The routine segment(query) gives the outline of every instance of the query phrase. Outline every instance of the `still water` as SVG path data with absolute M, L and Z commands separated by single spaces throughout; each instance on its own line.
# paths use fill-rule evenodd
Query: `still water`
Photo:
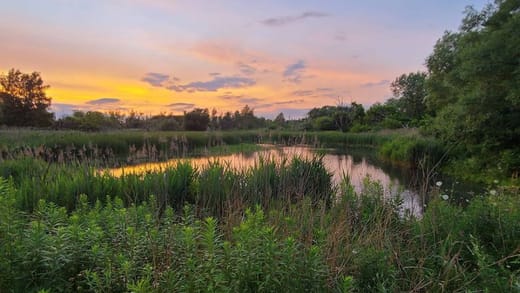
M 229 155 L 171 159 L 165 162 L 146 163 L 111 169 L 109 171 L 112 175 L 119 176 L 123 174 L 159 171 L 169 166 L 174 166 L 180 161 L 189 160 L 195 168 L 203 168 L 211 162 L 217 161 L 237 170 L 244 170 L 258 163 L 260 158 L 272 159 L 276 161 L 289 160 L 293 157 L 312 158 L 319 154 L 323 155 L 323 163 L 332 176 L 332 182 L 339 186 L 344 177 L 348 176 L 352 185 L 357 192 L 361 192 L 364 180 L 368 177 L 372 180 L 380 182 L 387 197 L 400 196 L 403 201 L 403 209 L 417 215 L 422 211 L 423 203 L 418 191 L 413 174 L 407 170 L 386 165 L 376 159 L 373 153 L 356 150 L 343 151 L 331 149 L 318 151 L 312 148 L 303 146 L 277 147 L 270 145 L 263 145 L 263 150 L 247 153 L 237 153 Z

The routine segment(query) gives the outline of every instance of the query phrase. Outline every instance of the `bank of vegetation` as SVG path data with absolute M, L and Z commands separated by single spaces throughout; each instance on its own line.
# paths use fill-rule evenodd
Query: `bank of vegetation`
M 520 289 L 520 198 L 517 191 L 500 188 L 493 189 L 470 200 L 466 207 L 456 207 L 446 196 L 434 192 L 422 216 L 407 212 L 400 197 L 385 196 L 382 185 L 367 178 L 362 191 L 356 194 L 347 177 L 340 186 L 334 186 L 320 158 L 295 158 L 280 162 L 264 160 L 247 170 L 235 171 L 216 161 L 200 170 L 182 162 L 160 171 L 138 175 L 128 174 L 117 177 L 93 169 L 88 165 L 50 164 L 30 159 L 5 162 L 1 166 L 2 175 L 8 178 L 0 180 L 0 287 L 4 291 L 112 291 L 157 292 L 172 291 L 189 292 L 212 291 L 269 292 L 292 291 L 353 292 L 382 291 L 468 291 L 485 289 L 495 292 L 511 292 Z

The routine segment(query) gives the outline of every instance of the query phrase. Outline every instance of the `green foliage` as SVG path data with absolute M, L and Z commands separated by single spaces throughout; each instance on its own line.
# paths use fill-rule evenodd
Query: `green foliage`
M 451 206 L 446 202 L 436 199 L 431 203 L 422 220 L 416 224 L 415 230 L 416 240 L 428 246 L 429 252 L 419 251 L 412 252 L 417 260 L 423 263 L 421 270 L 412 274 L 422 274 L 421 278 L 432 280 L 432 290 L 447 290 L 451 291 L 470 290 L 483 290 L 491 292 L 510 292 L 518 288 L 517 279 L 519 270 L 520 258 L 518 251 L 518 240 L 520 236 L 519 213 L 520 202 L 518 194 L 500 193 L 500 194 L 475 198 L 466 209 Z
M 395 129 L 402 128 L 406 126 L 410 126 L 410 118 L 402 113 L 400 109 L 401 106 L 398 100 L 393 99 L 389 99 L 385 104 L 376 103 L 368 109 L 364 118 L 364 122 L 366 126 L 372 129 Z
M 398 77 L 391 85 L 392 92 L 397 99 L 400 112 L 410 120 L 418 121 L 425 115 L 425 103 L 424 101 L 426 94 L 425 82 L 427 73 L 421 72 L 414 73 L 404 74 Z
M 334 122 L 333 118 L 326 116 L 316 118 L 313 122 L 313 128 L 319 130 L 324 131 L 331 130 L 335 130 L 338 128 L 337 127 Z
M 356 253 L 353 262 L 356 267 L 357 274 L 354 277 L 354 283 L 356 288 L 361 292 L 394 292 L 396 283 L 395 279 L 397 274 L 396 269 L 392 263 L 390 252 L 382 250 L 377 250 L 371 247 L 367 248 L 361 248 Z
M 378 291 L 409 291 L 419 288 L 425 291 L 474 291 L 507 292 L 517 290 L 520 262 L 518 243 L 520 236 L 520 197 L 514 191 L 492 190 L 486 195 L 473 198 L 466 207 L 459 207 L 438 198 L 432 200 L 422 217 L 410 217 L 402 213 L 401 200 L 387 195 L 380 184 L 367 178 L 361 193 L 356 193 L 346 177 L 337 198 L 328 205 L 315 203 L 327 201 L 317 196 L 294 197 L 288 202 L 284 196 L 275 196 L 275 192 L 301 190 L 320 185 L 319 180 L 313 181 L 312 177 L 320 177 L 319 161 L 299 160 L 280 165 L 267 159 L 243 174 L 234 173 L 217 163 L 200 172 L 183 163 L 154 175 L 149 174 L 117 180 L 104 175 L 94 175 L 103 183 L 89 182 L 90 189 L 69 189 L 85 192 L 75 197 L 69 212 L 60 203 L 67 195 L 49 196 L 47 200 L 38 200 L 32 211 L 23 212 L 18 206 L 26 186 L 18 182 L 31 182 L 21 174 L 8 180 L 0 179 L 0 290 L 5 291 L 36 291 L 42 289 L 56 291 L 221 292 L 295 292 L 347 290 L 355 292 Z M 272 196 L 270 200 L 258 200 L 262 207 L 249 208 L 264 191 Z M 162 204 L 166 201 L 173 202 L 181 198 L 187 203 L 194 201 L 181 211 L 179 205 Z M 65 168 L 69 181 L 82 182 L 77 178 L 82 171 L 75 173 Z M 118 197 L 95 198 L 93 194 L 112 194 Z M 212 208 L 217 217 L 205 217 Z M 44 193 L 47 187 L 43 184 L 36 188 Z M 247 194 L 257 188 L 263 190 L 254 195 Z M 302 182 L 294 183 L 296 177 L 302 177 Z M 59 170 L 51 167 L 48 172 L 55 173 Z M 105 191 L 95 191 L 105 185 Z M 319 194 L 319 189 L 308 192 Z
M 89 207 L 83 198 L 83 204 L 70 215 L 53 204 L 41 201 L 29 225 L 12 226 L 10 234 L 5 234 L 7 227 L 4 220 L 0 227 L 2 234 L 2 274 L 0 285 L 1 290 L 30 291 L 40 288 L 50 288 L 54 291 L 111 291 L 160 292 L 169 291 L 192 292 L 278 292 L 290 289 L 298 291 L 326 291 L 327 268 L 317 247 L 306 248 L 294 238 L 288 237 L 277 238 L 274 229 L 267 224 L 262 211 L 258 209 L 254 212 L 246 211 L 245 218 L 241 224 L 235 228 L 229 241 L 225 241 L 215 219 L 207 217 L 204 221 L 194 220 L 189 210 L 181 222 L 175 221 L 171 210 L 167 209 L 162 217 L 155 217 L 157 207 L 146 203 L 125 208 L 119 199 Z M 22 214 L 11 206 L 2 208 L 10 209 L 10 216 L 13 220 L 23 221 Z M 6 182 L 2 180 L 2 204 L 10 191 L 5 191 Z
M 444 158 L 444 149 L 439 142 L 433 139 L 411 136 L 413 137 L 397 137 L 382 144 L 379 150 L 379 155 L 385 160 L 398 163 L 411 165 L 416 167 L 420 164 L 424 165 L 432 166 Z
M 520 25 L 519 4 L 517 0 L 498 1 L 479 12 L 469 8 L 460 30 L 455 33 L 446 33 L 437 43 L 432 54 L 427 60 L 429 76 L 427 82 L 428 95 L 426 101 L 429 111 L 436 116 L 429 130 L 440 138 L 446 144 L 459 146 L 461 156 L 483 158 L 481 168 L 485 168 L 497 160 L 499 153 L 503 151 L 517 152 L 520 141 L 520 101 L 518 92 L 520 77 L 518 53 L 520 49 L 520 34 L 517 29 Z M 518 173 L 520 167 L 516 164 L 509 166 L 510 174 Z
M 308 118 L 313 129 L 318 130 L 339 130 L 344 132 L 349 131 L 352 126 L 356 123 L 361 123 L 365 114 L 363 106 L 354 102 L 349 106 L 341 104 L 337 106 L 326 106 L 319 108 L 315 108 L 308 112 Z
M 79 111 L 74 111 L 73 116 L 67 116 L 56 121 L 55 126 L 62 129 L 71 129 L 87 131 L 97 131 L 109 129 L 118 129 L 122 127 L 122 118 L 116 113 L 110 113 L 110 115 L 105 114 L 97 111 L 89 111 L 85 112 Z
M 37 207 L 39 200 L 44 199 L 65 207 L 70 211 L 78 206 L 77 198 L 84 193 L 92 205 L 97 201 L 105 202 L 107 195 L 120 196 L 126 205 L 142 203 L 153 193 L 158 206 L 163 209 L 169 206 L 178 210 L 186 204 L 196 204 L 204 215 L 222 216 L 234 202 L 262 203 L 266 204 L 275 199 L 297 200 L 309 196 L 316 203 L 323 201 L 330 204 L 333 191 L 331 176 L 324 165 L 320 156 L 307 159 L 296 158 L 278 163 L 272 162 L 259 164 L 246 172 L 237 171 L 216 161 L 198 171 L 187 161 L 168 166 L 161 170 L 139 174 L 130 173 L 117 176 L 102 172 L 85 164 L 50 164 L 40 160 L 28 159 L 4 162 L 0 167 L 0 175 L 11 178 L 16 188 L 16 206 L 24 210 L 32 211 Z
M 280 172 L 282 192 L 289 196 L 286 198 L 299 200 L 306 196 L 312 197 L 312 202 L 316 204 L 323 200 L 328 206 L 331 202 L 333 193 L 331 179 L 332 175 L 328 172 L 324 165 L 321 157 L 314 157 L 310 160 L 297 157 L 294 157 L 286 168 L 282 167 Z

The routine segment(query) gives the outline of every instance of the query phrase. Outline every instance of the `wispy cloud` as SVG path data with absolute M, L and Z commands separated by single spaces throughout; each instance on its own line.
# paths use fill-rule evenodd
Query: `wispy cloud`
M 316 91 L 319 92 L 330 92 L 335 90 L 332 88 L 322 87 L 324 88 L 317 88 Z
M 245 77 L 237 76 L 214 76 L 212 80 L 206 81 L 199 81 L 193 82 L 186 84 L 172 84 L 166 87 L 169 89 L 177 92 L 181 92 L 188 91 L 186 92 L 205 91 L 216 91 L 220 89 L 229 88 L 242 88 L 252 86 L 256 84 L 256 82 L 254 79 Z
M 247 97 L 243 95 L 235 95 L 229 92 L 226 92 L 225 94 L 218 96 L 219 98 L 230 101 L 234 101 L 243 104 L 247 104 L 253 106 L 264 101 L 264 99 L 253 97 Z
M 291 93 L 292 96 L 310 96 L 314 95 L 314 91 L 310 90 L 296 90 Z
M 283 73 L 283 77 L 285 77 L 285 80 L 289 82 L 296 83 L 300 83 L 303 76 L 304 71 L 306 67 L 305 61 L 301 60 L 300 60 L 295 63 L 288 65 L 285 69 Z
M 160 73 L 152 72 L 148 72 L 150 73 L 146 73 L 146 74 L 141 80 L 148 83 L 153 86 L 157 87 L 161 87 L 165 81 L 166 82 L 169 78 L 169 75 L 164 74 Z
M 341 31 L 335 34 L 334 39 L 337 41 L 345 41 L 347 40 L 347 36 L 345 32 Z
M 381 80 L 377 82 L 370 82 L 362 84 L 361 83 L 361 87 L 368 88 L 376 87 L 381 86 L 387 85 L 391 82 L 388 80 Z
M 100 99 L 91 100 L 86 102 L 86 104 L 91 105 L 100 105 L 115 104 L 119 103 L 121 100 L 117 98 L 98 98 Z
M 191 103 L 186 103 L 180 102 L 178 103 L 174 103 L 167 105 L 167 107 L 174 111 L 186 111 L 191 109 L 195 107 L 195 104 Z
M 237 100 L 243 97 L 243 95 L 235 95 L 230 92 L 227 92 L 222 95 L 219 95 L 218 98 L 226 100 Z
M 258 104 L 254 105 L 254 108 L 258 109 L 269 108 L 276 106 L 290 105 L 303 103 L 305 101 L 302 99 L 293 99 L 295 100 L 279 101 L 281 102 L 266 103 Z
M 252 75 L 256 73 L 257 69 L 251 65 L 242 62 L 238 62 L 237 65 L 238 66 L 241 73 L 245 75 Z
M 237 100 L 240 102 L 240 103 L 254 105 L 258 103 L 263 101 L 263 100 L 259 98 L 249 97 L 247 98 L 241 98 Z
M 263 51 L 258 51 L 242 48 L 241 45 L 222 41 L 212 40 L 214 41 L 203 41 L 195 43 L 194 45 L 190 47 L 188 54 L 193 55 L 200 59 L 218 64 L 224 64 L 230 66 L 236 66 L 242 74 L 248 76 L 257 73 L 266 73 L 278 70 L 280 66 L 278 59 L 269 54 L 267 54 Z
M 260 21 L 263 24 L 269 26 L 283 26 L 288 24 L 306 20 L 306 19 L 327 17 L 330 15 L 329 14 L 321 12 L 313 11 L 308 11 L 302 13 L 298 15 L 292 15 L 277 17 L 270 18 Z
M 275 105 L 283 105 L 294 104 L 303 103 L 304 101 L 304 99 L 294 99 L 296 100 L 292 100 L 277 102 L 271 104 Z

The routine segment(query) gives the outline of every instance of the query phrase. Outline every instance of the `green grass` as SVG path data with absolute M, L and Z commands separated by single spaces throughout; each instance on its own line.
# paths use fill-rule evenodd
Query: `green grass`
M 63 160 L 67 160 L 85 157 L 91 160 L 98 159 L 101 155 L 109 159 L 125 157 L 137 157 L 149 160 L 163 160 L 173 157 L 185 156 L 195 149 L 207 148 L 225 145 L 234 145 L 244 143 L 258 143 L 262 134 L 256 131 L 210 132 L 165 132 L 132 131 L 128 130 L 122 131 L 92 132 L 34 130 L 14 129 L 0 131 L 0 148 L 1 158 L 8 159 L 23 156 L 39 157 L 57 160 L 61 156 Z
M 164 161 L 171 158 L 204 155 L 226 154 L 238 152 L 252 152 L 259 149 L 258 143 L 271 143 L 281 145 L 289 145 L 304 144 L 316 147 L 347 149 L 352 148 L 362 148 L 376 150 L 384 160 L 406 166 L 433 165 L 443 157 L 444 149 L 437 141 L 419 136 L 416 129 L 359 133 L 344 133 L 336 131 L 300 132 L 278 130 L 226 131 L 202 132 L 157 132 L 123 130 L 102 132 L 53 131 L 45 130 L 22 130 L 0 130 L 0 161 L 28 157 L 54 162 L 87 162 L 97 166 L 112 166 L 127 162 L 135 163 L 153 161 Z
M 385 198 L 378 182 L 366 180 L 364 190 L 357 195 L 346 179 L 339 189 L 338 198 L 331 204 L 312 196 L 272 199 L 263 206 L 247 202 L 226 201 L 234 196 L 232 178 L 235 174 L 224 166 L 216 165 L 200 171 L 191 169 L 187 163 L 168 171 L 180 174 L 158 173 L 159 177 L 167 176 L 173 192 L 185 196 L 183 208 L 171 204 L 163 205 L 159 195 L 147 196 L 138 202 L 126 202 L 124 192 L 93 201 L 88 194 L 77 196 L 73 210 L 68 210 L 53 199 L 39 200 L 31 213 L 18 208 L 19 190 L 26 187 L 16 185 L 15 179 L 0 179 L 0 292 L 32 292 L 45 289 L 52 291 L 215 292 L 305 292 L 444 291 L 467 291 L 514 292 L 520 287 L 520 194 L 502 190 L 474 198 L 466 207 L 459 207 L 439 198 L 433 200 L 421 219 L 400 214 L 400 200 Z M 256 180 L 256 186 L 262 185 L 280 188 L 286 181 L 276 181 L 279 167 L 266 160 L 241 180 Z M 212 186 L 220 181 L 223 186 L 215 195 L 209 187 L 198 191 L 200 183 Z M 289 172 L 293 168 L 289 162 L 282 172 Z M 203 178 L 189 180 L 194 173 Z M 215 213 L 216 217 L 205 217 L 209 213 Z M 139 186 L 127 181 L 128 186 Z
M 119 177 L 99 172 L 99 167 L 123 154 L 131 160 L 155 160 L 197 152 L 222 154 L 237 151 L 256 151 L 256 142 L 271 142 L 283 144 L 306 144 L 322 147 L 359 147 L 376 149 L 389 160 L 434 164 L 445 151 L 435 142 L 419 136 L 414 131 L 349 134 L 337 132 L 225 132 L 219 133 L 159 132 L 137 132 L 127 131 L 100 133 L 21 131 L 0 131 L 2 155 L 0 167 L 0 292 L 74 291 L 115 292 L 381 292 L 419 291 L 424 292 L 515 292 L 520 290 L 520 197 L 518 188 L 504 188 L 497 184 L 488 192 L 470 199 L 463 206 L 444 200 L 434 192 L 421 218 L 403 212 L 402 200 L 397 197 L 386 197 L 380 184 L 367 178 L 361 193 L 356 193 L 346 177 L 340 186 L 334 186 L 319 156 L 308 159 L 298 157 L 279 161 L 263 158 L 247 170 L 237 171 L 216 160 L 204 168 L 196 168 L 186 161 L 160 170 L 139 175 L 129 173 Z
M 410 137 L 396 137 L 383 143 L 378 150 L 380 157 L 384 160 L 388 161 L 416 167 L 420 164 L 431 166 L 444 159 L 445 159 L 445 151 L 442 145 L 437 140 L 421 137 L 414 136 Z
M 333 192 L 331 176 L 325 168 L 320 157 L 305 159 L 296 157 L 279 163 L 272 162 L 254 166 L 245 171 L 232 170 L 223 163 L 216 161 L 201 169 L 197 169 L 188 162 L 180 162 L 157 172 L 148 172 L 144 174 L 124 174 L 120 177 L 102 172 L 86 163 L 66 164 L 55 164 L 28 158 L 12 161 L 4 161 L 0 168 L 0 177 L 9 178 L 17 189 L 16 203 L 18 208 L 31 212 L 41 199 L 51 201 L 72 211 L 76 208 L 78 197 L 85 193 L 90 202 L 105 201 L 107 195 L 120 197 L 126 205 L 137 204 L 145 200 L 151 195 L 155 195 L 160 206 L 172 206 L 178 209 L 185 204 L 197 204 L 202 214 L 213 215 L 222 215 L 228 205 L 239 203 L 262 204 L 276 199 L 295 200 L 308 196 L 312 197 L 314 201 L 324 200 L 330 203 Z M 265 177 L 266 170 L 273 171 L 269 175 L 277 180 L 259 182 Z M 269 193 L 263 194 L 258 191 L 269 189 Z M 258 189 L 261 184 L 265 185 L 263 189 Z M 270 169 L 266 169 L 267 164 Z

